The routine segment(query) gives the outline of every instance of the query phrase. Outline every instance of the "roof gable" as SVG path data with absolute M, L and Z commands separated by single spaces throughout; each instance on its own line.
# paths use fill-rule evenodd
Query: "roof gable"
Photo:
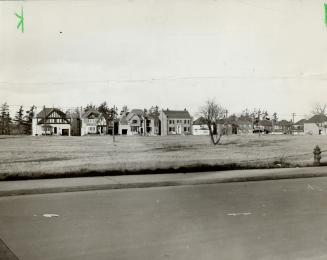
M 100 112 L 94 109 L 93 109 L 86 111 L 82 116 L 82 118 L 98 118 L 100 116 Z
M 36 118 L 40 118 L 40 120 L 38 120 L 38 124 L 41 124 L 45 122 L 43 121 L 47 122 L 48 117 L 49 118 L 54 118 L 58 119 L 59 118 L 64 119 L 68 124 L 69 122 L 67 119 L 67 118 L 66 114 L 62 111 L 56 108 L 44 108 L 42 111 L 37 114 Z
M 133 113 L 139 116 L 143 116 L 144 115 L 144 111 L 141 109 L 134 109 L 130 111 L 132 112 L 130 113 Z
M 39 118 L 48 118 L 50 116 L 58 118 L 58 117 L 61 118 L 66 118 L 66 114 L 60 110 L 56 108 L 44 108 L 43 110 L 38 113 L 36 117 Z
M 278 121 L 276 124 L 276 125 L 281 126 L 291 126 L 292 124 L 292 123 L 286 120 L 280 120 L 282 121 Z
M 310 119 L 305 122 L 306 123 L 322 123 L 327 121 L 327 116 L 323 115 L 314 115 L 314 116 L 310 118 Z
M 306 122 L 308 121 L 306 119 L 303 119 L 299 120 L 299 121 L 294 124 L 296 125 L 304 125 L 305 121 Z

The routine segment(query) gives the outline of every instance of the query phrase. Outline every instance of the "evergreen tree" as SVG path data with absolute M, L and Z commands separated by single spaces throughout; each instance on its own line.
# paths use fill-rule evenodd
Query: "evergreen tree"
M 25 123 L 24 120 L 24 114 L 23 105 L 21 105 L 16 113 L 14 121 L 15 121 L 18 131 L 19 134 L 22 134 L 23 133 L 24 123 Z
M 11 120 L 9 110 L 9 106 L 5 101 L 5 103 L 1 105 L 0 112 L 0 134 L 4 135 L 6 134 L 10 134 L 10 126 Z
M 24 120 L 23 123 L 24 121 L 24 126 L 23 128 L 24 134 L 28 134 L 28 135 L 32 134 L 32 120 L 35 114 L 35 112 L 36 106 L 33 105 L 29 110 L 25 112 Z

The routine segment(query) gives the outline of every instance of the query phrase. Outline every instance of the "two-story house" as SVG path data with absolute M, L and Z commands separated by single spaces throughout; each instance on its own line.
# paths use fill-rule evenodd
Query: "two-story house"
M 134 109 L 130 111 L 132 112 L 125 113 L 122 115 L 119 121 L 119 131 L 118 131 L 120 135 L 132 135 L 143 134 L 144 129 L 143 120 L 143 113 L 144 113 L 142 109 Z
M 161 135 L 165 136 L 166 135 L 173 135 L 192 134 L 192 118 L 189 113 L 186 109 L 182 110 L 172 110 L 166 109 L 168 110 L 161 110 L 160 112 L 160 116 L 159 116 L 161 123 Z
M 99 111 L 98 111 L 94 109 L 90 109 L 82 114 L 81 119 L 81 135 L 96 134 L 106 134 L 107 132 L 107 128 L 106 121 Z
M 71 135 L 70 130 L 71 132 L 70 118 L 68 118 L 64 112 L 57 108 L 43 108 L 43 110 L 38 113 L 32 120 L 32 134 L 33 136 L 42 135 L 50 135 L 63 136 L 67 136 Z

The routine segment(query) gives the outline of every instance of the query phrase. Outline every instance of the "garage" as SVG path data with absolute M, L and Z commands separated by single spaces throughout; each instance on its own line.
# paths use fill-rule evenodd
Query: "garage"
M 69 136 L 69 129 L 62 129 L 62 136 Z

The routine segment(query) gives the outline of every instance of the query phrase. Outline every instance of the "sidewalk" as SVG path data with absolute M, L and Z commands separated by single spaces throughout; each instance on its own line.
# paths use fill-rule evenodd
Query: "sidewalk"
M 321 177 L 327 177 L 327 166 L 325 167 L 286 168 L 280 169 L 267 169 L 245 170 L 225 171 L 211 172 L 167 174 L 135 175 L 114 176 L 96 177 L 69 178 L 53 179 L 28 180 L 12 181 L 4 181 L 0 182 L 0 196 L 8 196 L 19 195 L 52 193 L 81 191 L 114 189 L 137 188 L 188 185 L 211 184 L 218 183 L 235 182 L 254 181 L 283 179 L 298 178 Z

